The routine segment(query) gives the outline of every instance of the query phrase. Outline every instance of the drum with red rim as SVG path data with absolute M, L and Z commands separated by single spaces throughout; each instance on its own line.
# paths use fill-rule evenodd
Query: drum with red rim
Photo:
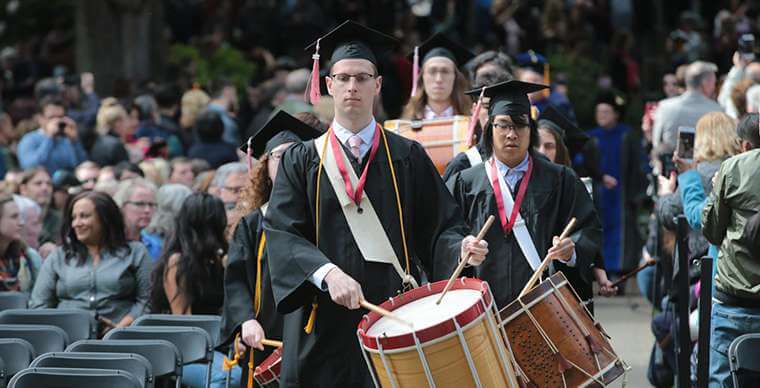
M 280 372 L 281 370 L 282 348 L 277 348 L 259 365 L 255 368 L 253 377 L 259 386 L 266 387 L 270 384 L 279 383 Z
M 436 302 L 447 281 L 441 281 L 420 287 L 388 300 L 379 306 L 392 312 L 399 317 L 413 323 L 412 328 L 372 312 L 364 316 L 358 327 L 357 335 L 366 361 L 376 386 L 400 388 L 405 387 L 519 387 L 512 365 L 512 358 L 499 331 L 498 313 L 487 283 L 476 279 L 460 278 L 454 284 L 439 306 Z

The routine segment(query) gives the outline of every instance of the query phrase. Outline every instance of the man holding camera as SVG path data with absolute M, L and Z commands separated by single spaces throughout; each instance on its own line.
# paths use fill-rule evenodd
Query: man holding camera
M 56 96 L 47 96 L 40 102 L 40 128 L 24 135 L 19 143 L 17 152 L 21 168 L 25 170 L 40 166 L 45 167 L 51 174 L 59 169 L 72 170 L 87 159 L 87 154 L 78 137 L 77 126 L 76 122 L 65 115 L 65 109 L 64 102 Z

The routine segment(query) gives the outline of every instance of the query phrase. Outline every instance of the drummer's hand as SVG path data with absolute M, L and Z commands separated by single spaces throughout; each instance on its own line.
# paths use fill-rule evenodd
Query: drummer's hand
M 462 240 L 460 258 L 460 260 L 465 260 L 469 255 L 468 265 L 479 266 L 485 259 L 488 252 L 488 245 L 487 241 L 483 240 L 478 241 L 475 236 L 469 235 Z
M 612 282 L 606 279 L 604 281 L 600 281 L 599 284 L 600 285 L 599 294 L 606 297 L 611 297 L 617 295 L 618 290 L 618 286 L 613 286 Z
M 363 293 L 360 284 L 348 275 L 343 272 L 340 268 L 335 267 L 329 271 L 324 280 L 327 285 L 332 300 L 336 303 L 351 309 L 358 309 L 360 306 L 360 301 L 364 300 Z
M 563 262 L 567 262 L 571 260 L 574 250 L 575 245 L 572 239 L 568 237 L 561 240 L 556 235 L 553 239 L 553 246 L 548 250 L 547 255 L 548 256 L 555 260 L 559 260 Z
M 251 319 L 243 323 L 241 333 L 242 342 L 240 344 L 243 351 L 245 351 L 245 346 L 250 346 L 263 351 L 264 347 L 261 342 L 265 337 L 265 335 L 262 327 L 257 320 Z

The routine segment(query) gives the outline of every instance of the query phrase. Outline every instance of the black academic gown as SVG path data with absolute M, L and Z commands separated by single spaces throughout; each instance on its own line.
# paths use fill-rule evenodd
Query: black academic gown
M 254 300 L 257 270 L 257 260 L 260 239 L 263 229 L 262 225 L 263 219 L 261 212 L 257 209 L 241 219 L 235 230 L 228 252 L 228 263 L 225 273 L 224 289 L 225 293 L 223 312 L 223 336 L 228 339 L 224 342 L 231 344 L 236 334 L 240 332 L 243 322 L 254 318 L 262 325 L 266 338 L 278 340 L 282 338 L 283 316 L 276 311 L 269 273 L 269 260 L 265 251 L 262 257 L 261 276 L 261 302 L 258 317 L 254 311 Z M 254 365 L 259 365 L 274 349 L 270 347 L 265 347 L 264 351 L 254 350 Z M 243 371 L 243 382 L 247 381 L 249 351 L 244 357 L 240 359 L 239 364 Z
M 570 168 L 552 163 L 544 157 L 533 154 L 533 171 L 520 211 L 537 250 L 540 260 L 544 258 L 552 243 L 553 236 L 559 236 L 572 217 L 577 219 L 573 235 L 577 259 L 575 268 L 571 268 L 557 261 L 553 262 L 554 269 L 563 272 L 579 294 L 589 293 L 592 281 L 591 267 L 601 248 L 601 226 L 592 202 L 583 184 Z M 484 166 L 478 165 L 454 175 L 447 184 L 461 208 L 472 233 L 477 233 L 491 214 L 497 219 L 486 235 L 489 252 L 483 264 L 470 270 L 477 277 L 488 282 L 497 304 L 501 308 L 515 300 L 533 272 L 512 232 L 505 236 L 500 224 L 496 200 Z M 512 194 L 514 199 L 520 181 Z
M 446 182 L 455 174 L 458 172 L 463 171 L 471 167 L 472 167 L 469 159 L 465 152 L 461 152 L 455 156 L 447 165 L 442 176 L 443 181 Z M 484 146 L 479 141 L 476 146 L 480 154 L 482 159 L 485 160 L 488 158 L 485 151 Z
M 283 362 L 281 387 L 367 387 L 373 385 L 358 342 L 356 330 L 364 310 L 349 310 L 332 302 L 328 292 L 318 290 L 308 279 L 319 268 L 331 261 L 360 284 L 366 300 L 377 305 L 402 290 L 402 280 L 391 265 L 364 261 L 362 257 L 328 178 L 323 171 L 320 186 L 320 234 L 319 249 L 315 245 L 315 211 L 317 175 L 320 157 L 313 140 L 288 147 L 282 158 L 264 225 L 267 234 L 273 289 L 278 311 L 285 312 Z M 418 264 L 432 280 L 447 278 L 457 265 L 461 242 L 466 232 L 461 213 L 424 150 L 419 144 L 386 131 L 399 188 L 411 265 L 411 274 L 419 281 Z M 401 264 L 405 265 L 395 194 L 382 137 L 377 155 L 369 167 L 365 191 L 372 203 Z M 304 331 L 315 297 L 318 304 L 315 327 L 310 335 Z M 353 169 L 360 176 L 369 153 L 360 166 L 346 150 Z

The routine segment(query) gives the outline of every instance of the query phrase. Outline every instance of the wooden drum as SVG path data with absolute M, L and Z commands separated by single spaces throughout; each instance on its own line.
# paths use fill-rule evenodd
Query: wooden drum
M 512 359 L 500 335 L 497 310 L 487 283 L 476 279 L 460 278 L 454 284 L 439 306 L 435 303 L 447 281 L 441 281 L 411 290 L 385 302 L 380 306 L 413 323 L 413 328 L 381 316 L 373 311 L 365 315 L 359 325 L 357 334 L 366 361 L 376 386 L 400 388 L 410 387 L 519 387 L 512 365 Z
M 616 355 L 606 334 L 584 306 L 580 304 L 579 299 L 563 274 L 558 272 L 500 311 L 501 320 L 506 334 L 507 346 L 515 355 L 517 372 L 523 379 L 525 384 L 541 387 L 566 387 L 605 386 L 623 375 L 626 369 L 624 362 Z
M 262 387 L 273 386 L 273 387 L 278 385 L 281 370 L 282 348 L 277 348 L 258 366 L 255 368 L 253 377 L 257 384 Z
M 407 138 L 417 141 L 424 147 L 440 174 L 443 174 L 447 164 L 458 154 L 468 149 L 466 139 L 470 120 L 468 116 L 454 116 L 450 118 L 415 121 L 405 120 L 389 120 L 384 122 L 384 128 Z

